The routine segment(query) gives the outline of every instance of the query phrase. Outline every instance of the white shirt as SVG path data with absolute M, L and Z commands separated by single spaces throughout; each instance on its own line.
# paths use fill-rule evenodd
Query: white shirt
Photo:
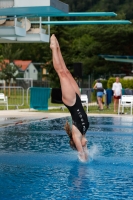
M 115 83 L 113 83 L 112 89 L 114 92 L 114 96 L 121 96 L 121 94 L 122 86 L 120 82 L 117 83 L 116 81 Z
M 103 83 L 97 82 L 96 85 L 97 88 L 102 88 L 103 87 L 102 84 Z

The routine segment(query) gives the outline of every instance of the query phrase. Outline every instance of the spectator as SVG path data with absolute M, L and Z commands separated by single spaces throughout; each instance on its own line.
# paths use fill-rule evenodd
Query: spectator
M 97 101 L 99 106 L 99 110 L 103 110 L 103 105 L 102 101 L 103 95 L 103 90 L 104 92 L 103 86 L 100 80 L 97 80 L 96 84 L 94 85 L 93 89 L 96 89 L 97 91 Z
M 115 113 L 117 109 L 118 110 L 119 99 L 121 98 L 122 92 L 122 86 L 120 82 L 119 81 L 119 77 L 116 77 L 116 82 L 114 82 L 112 87 L 114 99 L 114 111 Z

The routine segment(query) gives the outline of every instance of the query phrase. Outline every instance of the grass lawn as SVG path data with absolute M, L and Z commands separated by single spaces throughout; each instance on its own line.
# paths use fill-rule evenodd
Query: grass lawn
M 89 108 L 88 113 L 89 115 L 89 113 L 100 114 L 115 114 L 114 111 L 113 107 L 113 103 L 112 102 L 109 106 L 109 108 L 106 107 L 106 105 L 104 105 L 104 109 L 101 111 L 98 110 L 98 106 L 96 105 L 89 105 L 88 110 Z M 36 112 L 40 112 L 55 113 L 59 112 L 62 113 L 67 113 L 69 112 L 67 108 L 66 108 L 63 110 L 60 108 L 65 105 L 61 104 L 57 104 L 51 103 L 51 99 L 49 97 L 48 106 L 49 107 L 58 107 L 55 109 L 56 108 L 47 110 L 46 111 L 42 110 L 36 110 Z M 27 103 L 26 95 L 25 94 L 24 102 L 25 102 L 23 106 L 18 106 L 19 109 L 29 109 L 29 102 Z M 9 110 L 13 110 L 18 108 L 15 106 L 9 106 Z M 125 107 L 125 113 L 129 114 L 130 113 L 130 109 L 126 109 Z M 7 109 L 2 105 L 0 105 L 0 110 L 2 110 Z M 9 98 L 9 102 L 11 101 Z M 86 108 L 85 106 L 85 110 L 86 112 Z M 116 113 L 117 115 L 117 112 Z
M 89 113 L 100 114 L 115 114 L 114 111 L 113 107 L 113 103 L 111 104 L 110 105 L 108 109 L 105 105 L 104 108 L 102 111 L 98 110 L 98 106 L 96 105 L 97 106 L 92 105 L 94 106 L 89 106 L 88 109 L 88 115 Z M 69 112 L 67 108 L 66 108 L 63 110 L 60 108 L 64 105 L 62 104 L 51 104 L 50 102 L 49 106 L 55 107 L 54 106 L 56 107 L 57 105 L 57 108 L 51 109 L 44 111 L 38 111 L 40 112 L 55 113 L 67 113 Z M 86 112 L 86 107 L 84 107 L 84 108 Z M 130 113 L 130 110 L 129 111 Z
M 104 108 L 101 112 L 98 108 L 98 106 L 89 106 L 88 109 L 88 115 L 89 113 L 102 114 L 114 114 L 113 104 L 114 103 L 110 104 L 109 108 L 105 108 L 107 107 L 105 105 Z M 43 111 L 46 112 L 58 112 L 62 113 L 69 112 L 67 108 L 66 108 L 63 110 L 60 108 L 56 109 L 51 109 L 47 111 Z M 86 112 L 86 107 L 84 107 L 84 108 Z M 59 105 L 58 103 L 57 106 L 59 106 Z M 62 105 L 63 104 L 60 105 L 61 107 Z

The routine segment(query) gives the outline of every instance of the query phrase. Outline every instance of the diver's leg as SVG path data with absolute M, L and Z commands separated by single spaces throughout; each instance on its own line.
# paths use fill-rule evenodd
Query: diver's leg
M 114 96 L 114 112 L 116 112 L 116 108 L 117 100 Z
M 76 99 L 76 96 L 75 91 L 67 75 L 62 66 L 60 61 L 59 56 L 57 49 L 57 45 L 56 42 L 54 34 L 53 36 L 52 34 L 51 39 L 50 47 L 52 51 L 52 56 L 54 69 L 55 69 L 59 77 L 61 86 L 62 94 L 62 99 L 65 104 L 71 106 L 75 103 Z
M 102 98 L 101 97 L 97 97 L 98 102 L 100 109 L 103 109 Z
M 59 57 L 62 68 L 65 72 L 68 78 L 69 78 L 69 82 L 70 81 L 72 86 L 77 94 L 80 96 L 80 91 L 78 86 L 75 80 L 70 72 L 67 68 L 64 61 L 60 48 L 59 44 L 57 39 L 56 38 L 58 53 Z

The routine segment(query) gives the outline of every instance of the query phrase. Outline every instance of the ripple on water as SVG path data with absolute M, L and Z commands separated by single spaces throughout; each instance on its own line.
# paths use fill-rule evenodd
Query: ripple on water
M 66 118 L 54 120 L 46 120 L 39 122 L 22 125 L 1 129 L 0 134 L 0 192 L 2 200 L 11 199 L 9 200 L 30 199 L 47 199 L 54 200 L 52 199 L 60 200 L 64 199 L 99 200 L 115 199 L 118 200 L 132 199 L 133 195 L 133 190 L 132 186 L 133 178 L 133 141 L 132 130 L 133 120 L 125 121 L 121 118 L 101 117 L 89 117 L 90 123 L 90 128 L 87 133 L 90 160 L 86 163 L 79 162 L 76 152 L 70 149 L 69 144 L 69 139 L 66 134 L 63 127 L 66 120 Z

